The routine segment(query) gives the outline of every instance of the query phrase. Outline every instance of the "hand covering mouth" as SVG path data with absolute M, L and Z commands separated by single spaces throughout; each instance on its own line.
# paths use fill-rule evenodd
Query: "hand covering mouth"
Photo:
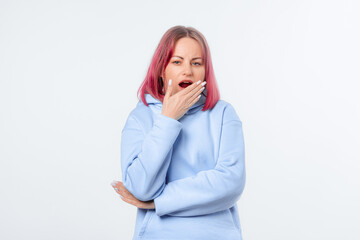
M 179 85 L 180 87 L 185 88 L 189 86 L 193 83 L 191 80 L 184 80 L 180 82 Z

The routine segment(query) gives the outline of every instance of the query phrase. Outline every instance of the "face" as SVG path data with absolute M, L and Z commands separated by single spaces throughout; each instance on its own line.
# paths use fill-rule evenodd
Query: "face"
M 183 38 L 179 39 L 175 45 L 174 52 L 165 70 L 163 77 L 165 81 L 165 93 L 168 86 L 169 79 L 173 80 L 172 81 L 173 91 L 172 95 L 184 89 L 189 85 L 185 83 L 180 83 L 186 81 L 194 83 L 200 80 L 204 82 L 205 76 L 205 69 L 201 46 L 197 41 L 193 39 L 188 37 Z

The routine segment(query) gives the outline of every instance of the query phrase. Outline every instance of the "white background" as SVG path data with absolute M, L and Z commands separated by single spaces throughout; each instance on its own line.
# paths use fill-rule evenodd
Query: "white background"
M 87 1 L 30 1 L 0 0 L 0 192 L 0 240 L 19 240 L 78 239 L 97 240 L 131 239 L 135 225 L 136 207 L 123 202 L 110 185 L 112 180 L 121 180 L 120 155 L 121 130 L 129 113 L 137 104 L 136 92 L 144 78 L 153 53 L 161 37 L 167 29 L 175 25 L 193 26 L 202 32 L 208 40 L 222 99 L 233 105 L 242 121 L 245 139 L 247 180 L 245 190 L 238 204 L 244 240 L 274 239 L 279 240 L 360 239 L 360 203 L 359 183 L 360 109 L 359 104 L 360 8 L 359 1 L 342 0 L 208 1 L 111 1 L 107 0 Z

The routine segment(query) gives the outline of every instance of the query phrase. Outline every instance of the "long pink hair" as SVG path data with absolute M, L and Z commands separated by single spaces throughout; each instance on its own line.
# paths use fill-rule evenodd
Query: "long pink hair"
M 192 27 L 174 26 L 166 31 L 166 32 L 161 39 L 157 47 L 153 56 L 145 78 L 138 90 L 137 95 L 140 101 L 140 97 L 142 101 L 147 107 L 148 105 L 145 99 L 146 92 L 162 102 L 164 98 L 164 93 L 161 92 L 164 85 L 163 80 L 161 76 L 169 62 L 173 54 L 175 45 L 178 40 L 184 37 L 189 37 L 194 39 L 201 45 L 205 66 L 205 81 L 207 82 L 206 87 L 206 96 L 202 91 L 202 93 L 206 98 L 205 104 L 202 110 L 204 111 L 213 108 L 220 98 L 220 94 L 218 88 L 212 64 L 210 52 L 206 39 L 199 31 Z

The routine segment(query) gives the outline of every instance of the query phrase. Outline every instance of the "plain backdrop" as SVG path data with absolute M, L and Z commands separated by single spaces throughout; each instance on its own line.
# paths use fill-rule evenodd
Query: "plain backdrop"
M 135 225 L 136 207 L 123 202 L 110 185 L 113 180 L 121 180 L 120 153 L 121 132 L 128 115 L 138 102 L 136 92 L 144 78 L 153 53 L 161 37 L 167 29 L 175 25 L 193 26 L 204 34 L 209 44 L 222 99 L 233 105 L 243 123 L 245 142 L 247 180 L 245 189 L 238 204 L 244 240 L 274 239 L 279 240 L 360 239 L 360 185 L 360 138 L 359 75 L 360 57 L 360 4 L 357 0 L 189 1 L 124 1 L 106 0 L 80 1 L 0 0 L 0 239 L 5 240 L 64 240 L 102 240 L 131 239 Z

